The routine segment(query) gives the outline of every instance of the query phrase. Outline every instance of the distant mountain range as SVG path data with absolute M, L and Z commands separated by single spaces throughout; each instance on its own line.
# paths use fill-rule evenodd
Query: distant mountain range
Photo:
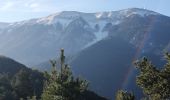
M 39 69 L 44 70 L 50 70 L 50 65 L 46 61 L 52 58 L 56 57 L 59 52 L 60 48 L 64 48 L 68 57 L 69 55 L 68 63 L 72 66 L 74 74 L 80 76 L 84 77 L 91 82 L 91 88 L 102 95 L 109 97 L 114 97 L 113 94 L 115 94 L 116 90 L 122 88 L 123 81 L 126 76 L 128 72 L 130 67 L 132 67 L 132 62 L 138 58 L 145 55 L 158 65 L 163 64 L 159 60 L 162 56 L 164 52 L 170 50 L 170 17 L 162 15 L 158 13 L 144 9 L 135 8 L 123 9 L 125 10 L 107 12 L 91 13 L 85 13 L 73 11 L 66 11 L 54 14 L 47 17 L 37 19 L 33 19 L 25 21 L 13 23 L 4 23 L 0 24 L 0 53 L 4 55 L 9 56 L 25 64 L 30 65 L 37 65 Z M 134 84 L 135 79 L 135 75 L 134 68 L 131 68 L 133 74 L 131 78 L 132 81 L 128 84 Z M 127 88 L 138 92 L 138 88 L 127 84 Z
M 132 8 L 123 10 L 107 12 L 89 13 L 85 13 L 73 11 L 65 11 L 58 13 L 42 18 L 27 20 L 19 22 L 11 23 L 0 23 L 0 53 L 4 55 L 8 56 L 22 62 L 27 65 L 35 65 L 48 60 L 49 59 L 55 57 L 59 50 L 59 48 L 65 48 L 68 55 L 73 55 L 85 48 L 109 36 L 110 35 L 114 35 L 118 34 L 123 30 L 120 28 L 129 28 L 125 26 L 130 22 L 132 23 L 131 30 L 135 30 L 133 26 L 139 23 L 139 18 L 141 22 L 145 19 L 146 24 L 150 22 L 149 18 L 154 17 L 165 17 L 165 22 L 169 19 L 164 16 L 152 11 L 149 11 L 144 9 Z M 135 31 L 131 31 L 131 33 L 121 33 L 125 38 L 129 39 L 129 42 L 135 42 L 141 37 L 137 37 L 142 31 L 138 30 L 138 33 L 135 33 Z M 133 19 L 134 16 L 137 19 Z M 120 25 L 126 25 L 121 27 Z M 136 27 L 140 27 L 142 26 L 134 26 Z M 115 32 L 115 30 L 118 31 L 119 32 Z M 133 24 L 134 21 L 136 24 Z M 136 37 L 134 41 L 133 39 Z

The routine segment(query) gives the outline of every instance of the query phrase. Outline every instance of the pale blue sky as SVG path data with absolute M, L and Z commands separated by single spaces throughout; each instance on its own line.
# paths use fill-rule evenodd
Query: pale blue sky
M 170 0 L 0 0 L 0 22 L 11 22 L 29 19 L 34 18 L 42 17 L 47 16 L 50 14 L 51 14 L 62 11 L 72 11 L 91 12 L 109 11 L 113 11 L 123 9 L 136 7 L 137 8 L 146 8 L 160 13 L 165 15 L 170 16 Z

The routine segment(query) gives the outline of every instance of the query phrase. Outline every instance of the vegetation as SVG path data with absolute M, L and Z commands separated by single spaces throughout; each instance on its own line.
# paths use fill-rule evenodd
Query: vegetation
M 74 78 L 71 71 L 69 67 L 65 62 L 64 50 L 62 48 L 61 53 L 60 62 L 61 64 L 60 68 L 60 72 L 56 70 L 56 61 L 51 61 L 53 69 L 51 73 L 52 74 L 48 74 L 48 72 L 46 76 L 47 80 L 46 85 L 43 92 L 42 96 L 42 100 L 84 100 L 83 93 L 87 90 L 88 84 L 86 81 L 79 78 L 74 79 Z
M 58 71 L 56 65 L 57 65 L 55 60 L 53 61 L 51 61 L 52 66 L 52 70 L 50 74 L 49 73 L 45 73 L 46 79 L 47 79 L 46 82 L 42 96 L 42 100 L 106 100 L 103 98 L 93 94 L 92 92 L 87 89 L 88 85 L 87 81 L 79 78 L 74 78 L 70 69 L 70 68 L 65 62 L 64 50 L 62 48 L 61 52 L 60 61 L 60 71 Z
M 39 99 L 46 100 L 106 100 L 106 99 L 97 95 L 93 92 L 89 90 L 88 89 L 88 83 L 87 81 L 80 78 L 75 78 L 72 73 L 70 68 L 65 62 L 64 50 L 62 48 L 61 52 L 60 61 L 60 66 L 61 67 L 57 68 L 57 64 L 55 60 L 52 60 L 51 63 L 52 67 L 52 71 L 50 73 L 46 72 L 43 73 L 35 70 L 33 70 L 26 68 L 21 69 L 13 75 L 9 74 L 0 74 L 0 100 L 41 100 Z
M 136 67 L 140 72 L 139 76 L 137 76 L 137 80 L 136 81 L 138 86 L 140 86 L 143 90 L 144 94 L 148 96 L 147 97 L 148 99 L 157 100 L 164 99 L 162 100 L 170 99 L 170 54 L 167 53 L 165 56 L 165 57 L 167 61 L 167 62 L 163 68 L 164 69 L 160 69 L 160 70 L 155 67 L 152 63 L 147 60 L 149 59 L 144 58 L 140 61 L 139 61 L 134 64 L 138 67 Z
M 159 69 L 152 64 L 148 59 L 144 57 L 142 60 L 135 62 L 136 68 L 140 71 L 138 77 L 137 75 L 136 81 L 137 85 L 142 89 L 145 96 L 144 98 L 147 100 L 169 100 L 170 98 L 170 54 L 168 53 L 166 53 L 165 57 L 167 61 L 167 62 L 164 67 L 161 68 L 163 69 Z M 133 95 L 122 91 L 121 92 L 119 91 L 116 99 L 119 100 L 134 100 L 126 97 Z
M 119 90 L 116 95 L 116 100 L 135 100 L 135 97 L 133 93 L 129 93 L 125 91 Z
M 89 90 L 88 89 L 88 82 L 78 77 L 76 78 L 74 77 L 70 68 L 65 62 L 64 50 L 62 48 L 60 58 L 60 62 L 58 65 L 55 60 L 51 60 L 52 69 L 50 73 L 46 72 L 43 73 L 38 71 L 29 69 L 25 67 L 21 67 L 21 69 L 16 71 L 11 74 L 12 73 L 1 73 L 0 76 L 0 100 L 54 100 L 106 100 L 106 98 L 101 97 L 97 95 L 93 92 Z M 144 58 L 140 60 L 135 62 L 136 69 L 139 70 L 139 74 L 136 78 L 136 83 L 143 91 L 144 95 L 143 99 L 148 100 L 170 100 L 170 54 L 166 52 L 165 57 L 167 61 L 167 62 L 163 67 L 159 67 L 159 69 L 151 63 L 148 59 L 144 57 Z M 135 100 L 135 97 L 133 93 L 129 93 L 125 91 L 121 90 L 119 90 L 116 95 L 116 100 Z
M 25 99 L 30 96 L 31 97 L 35 95 L 36 95 L 38 99 L 39 98 L 41 94 L 40 92 L 42 91 L 43 83 L 43 74 L 37 71 L 33 71 L 24 69 L 21 69 L 20 71 L 13 76 L 6 74 L 1 74 L 0 77 L 0 100 L 19 100 L 17 99 L 21 98 Z

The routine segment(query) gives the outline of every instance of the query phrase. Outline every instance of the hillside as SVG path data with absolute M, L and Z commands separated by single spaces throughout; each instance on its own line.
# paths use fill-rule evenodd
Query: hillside
M 14 60 L 10 58 L 4 56 L 0 56 L 0 100 L 17 100 L 21 98 L 25 99 L 28 97 L 36 96 L 37 99 L 40 99 L 45 85 L 46 80 L 47 82 L 47 77 L 44 76 L 45 74 L 36 70 L 32 70 L 32 69 L 26 67 L 25 65 L 21 64 Z M 83 96 L 86 97 L 86 100 L 107 100 L 107 99 L 103 97 L 96 94 L 96 93 L 89 90 L 86 90 Z
M 29 69 L 27 68 L 26 67 L 26 66 L 10 58 L 4 56 L 0 56 L 0 73 L 8 73 L 12 75 L 16 74 L 16 73 L 20 71 L 18 70 L 25 69 Z

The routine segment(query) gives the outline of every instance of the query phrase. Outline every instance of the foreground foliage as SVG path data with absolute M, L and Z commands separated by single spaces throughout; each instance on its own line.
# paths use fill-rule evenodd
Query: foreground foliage
M 42 100 L 105 100 L 105 99 L 96 95 L 92 92 L 91 92 L 87 89 L 88 85 L 87 81 L 79 78 L 74 78 L 69 66 L 66 63 L 65 65 L 65 60 L 64 51 L 62 48 L 61 52 L 60 61 L 60 66 L 61 67 L 57 68 L 61 70 L 57 70 L 56 63 L 56 61 L 51 61 L 52 66 L 52 70 L 50 74 L 46 72 L 45 75 L 47 79 L 42 96 Z
M 60 66 L 61 67 L 57 68 L 57 64 L 55 60 L 51 61 L 52 66 L 52 70 L 51 73 L 45 72 L 44 73 L 24 67 L 17 72 L 12 74 L 4 73 L 0 74 L 0 100 L 49 100 L 106 100 L 106 99 L 97 95 L 93 92 L 89 90 L 88 89 L 88 83 L 87 81 L 80 78 L 75 78 L 72 73 L 70 68 L 65 62 L 64 50 L 62 48 L 61 52 L 60 61 Z
M 61 50 L 61 54 L 60 61 L 61 65 L 60 68 L 60 73 L 56 68 L 56 61 L 51 61 L 53 69 L 52 70 L 51 74 L 46 73 L 47 82 L 42 95 L 42 100 L 83 100 L 83 94 L 87 89 L 88 83 L 86 81 L 79 78 L 74 79 L 74 78 L 70 69 L 68 65 L 65 64 L 65 61 L 64 50 Z
M 158 69 L 158 67 L 154 66 L 148 59 L 144 57 L 144 58 L 140 60 L 135 62 L 135 65 L 138 70 L 139 70 L 139 74 L 136 79 L 136 82 L 138 86 L 142 89 L 145 96 L 144 99 L 147 100 L 170 100 L 170 54 L 168 53 L 165 54 L 165 60 L 166 58 L 167 62 L 162 68 L 163 69 Z M 128 97 L 126 96 L 129 96 L 129 94 L 121 91 L 121 93 L 119 90 L 118 94 L 119 98 L 116 99 L 119 100 L 132 100 L 130 99 L 123 99 Z
M 135 97 L 133 93 L 129 93 L 125 91 L 119 90 L 116 95 L 116 100 L 135 100 Z
M 167 61 L 167 62 L 163 68 L 164 69 L 157 69 L 157 67 L 155 67 L 150 61 L 149 62 L 147 58 L 143 58 L 143 59 L 135 63 L 136 67 L 140 72 L 138 76 L 137 77 L 136 81 L 138 86 L 142 88 L 145 95 L 147 95 L 147 98 L 150 99 L 155 100 L 159 100 L 164 99 L 162 100 L 170 99 L 170 54 L 166 53 L 165 57 Z
M 37 71 L 30 70 L 26 69 L 22 69 L 13 76 L 10 75 L 6 73 L 0 75 L 0 100 L 19 100 L 19 98 L 21 98 L 25 99 L 30 96 L 31 97 L 35 95 L 36 95 L 37 98 L 40 98 L 43 85 L 43 74 Z

